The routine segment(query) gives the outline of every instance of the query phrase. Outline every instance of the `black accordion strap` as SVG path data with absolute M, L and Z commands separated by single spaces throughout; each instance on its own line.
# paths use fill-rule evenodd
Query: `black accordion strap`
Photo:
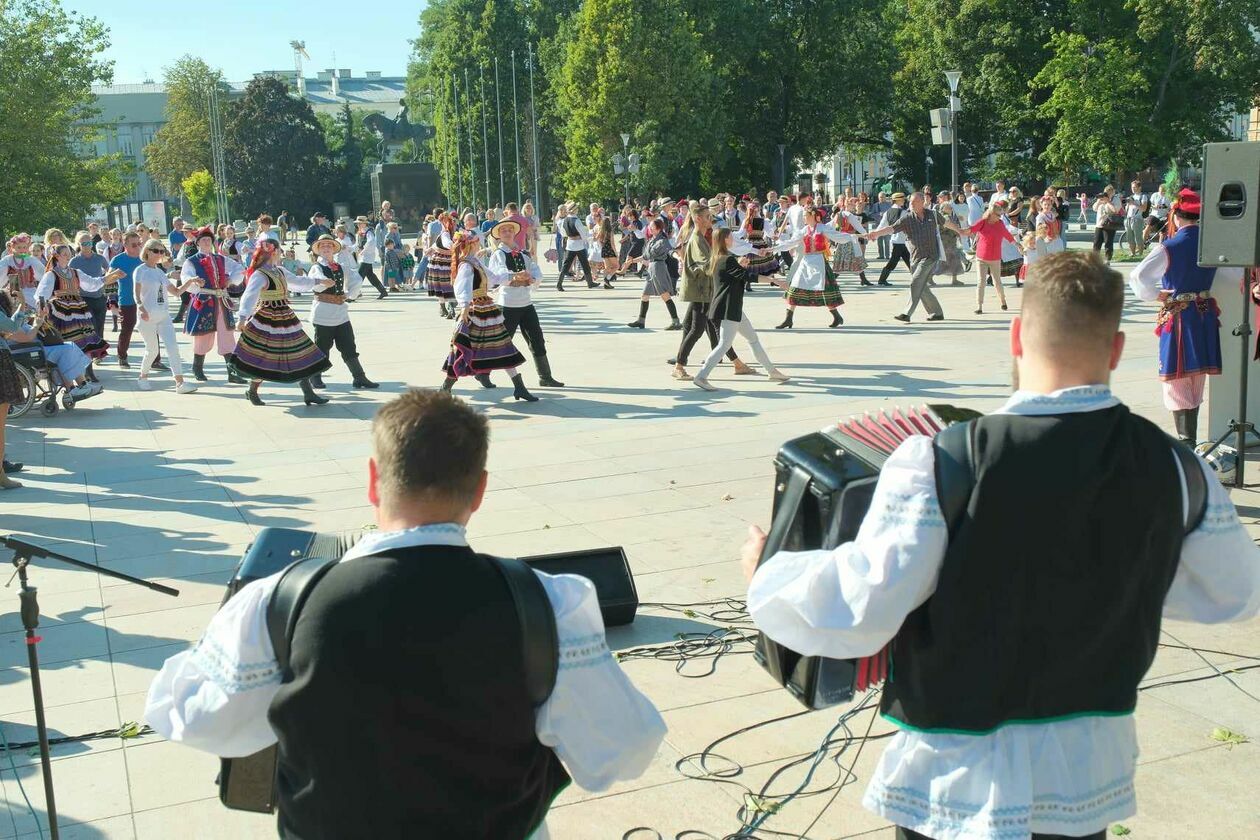
M 516 608 L 522 637 L 527 695 L 536 708 L 540 706 L 550 697 L 554 688 L 559 666 L 559 643 L 554 610 L 540 579 L 530 566 L 516 558 L 490 558 L 505 580 Z
M 290 661 L 291 643 L 295 627 L 303 605 L 315 585 L 341 559 L 316 556 L 302 559 L 291 564 L 281 573 L 281 577 L 267 605 L 267 630 L 282 674 L 287 678 Z
M 1204 473 L 1194 452 L 1178 442 L 1171 447 L 1180 464 L 1186 485 L 1187 513 L 1184 534 L 1188 535 L 1196 529 L 1202 521 L 1206 511 L 1208 490 Z
M 777 512 L 765 543 L 759 565 L 780 550 L 794 522 L 805 492 L 811 480 L 809 473 L 797 466 L 793 466 L 777 504 Z
M 954 536 L 964 517 L 976 480 L 974 473 L 973 440 L 975 420 L 952 424 L 937 434 L 934 440 L 935 474 L 939 503 L 950 537 Z

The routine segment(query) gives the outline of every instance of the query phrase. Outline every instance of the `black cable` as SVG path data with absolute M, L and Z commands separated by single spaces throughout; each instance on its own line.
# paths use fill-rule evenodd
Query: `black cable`
M 1193 677 L 1162 681 L 1157 683 L 1138 686 L 1140 692 L 1167 686 L 1191 683 L 1215 679 L 1226 676 L 1226 673 L 1219 672 Z M 1228 673 L 1238 673 L 1252 670 L 1260 669 L 1260 664 L 1232 668 Z M 1244 690 L 1248 696 L 1252 696 Z
M 680 633 L 675 641 L 657 645 L 643 646 L 616 651 L 613 655 L 618 662 L 647 659 L 675 663 L 675 672 L 686 678 L 701 678 L 715 674 L 718 662 L 723 656 L 750 654 L 759 635 L 734 628 L 720 628 L 707 633 Z M 684 673 L 687 665 L 701 660 L 709 660 L 709 668 L 701 673 Z M 736 645 L 749 645 L 747 650 L 736 650 Z
M 138 726 L 133 722 L 127 722 L 118 728 L 72 736 L 65 736 L 48 739 L 49 746 L 115 737 L 122 738 L 132 738 L 150 734 L 155 731 L 147 724 Z M 39 746 L 38 740 L 29 742 L 7 743 L 2 749 L 6 749 L 11 752 Z
M 680 613 L 690 618 L 701 618 L 729 624 L 751 625 L 752 621 L 747 609 L 746 600 L 734 598 L 721 598 L 709 601 L 686 603 L 649 602 L 640 604 L 640 608 L 654 608 Z
M 1260 698 L 1256 695 L 1244 688 L 1225 672 L 1224 672 L 1206 657 L 1200 649 L 1187 646 L 1181 640 L 1174 636 L 1165 629 L 1161 631 L 1174 641 L 1192 651 L 1219 676 L 1223 678 L 1232 685 L 1240 692 L 1260 705 Z

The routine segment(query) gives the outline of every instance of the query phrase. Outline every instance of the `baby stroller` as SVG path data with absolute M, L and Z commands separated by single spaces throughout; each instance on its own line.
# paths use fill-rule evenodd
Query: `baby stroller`
M 82 398 L 76 399 L 56 368 L 46 357 L 44 345 L 40 342 L 30 343 L 10 343 L 10 350 L 24 395 L 23 399 L 9 404 L 8 418 L 20 418 L 30 411 L 37 401 L 42 401 L 41 410 L 44 417 L 52 417 L 58 410 L 57 400 L 60 395 L 62 407 L 70 411 Z

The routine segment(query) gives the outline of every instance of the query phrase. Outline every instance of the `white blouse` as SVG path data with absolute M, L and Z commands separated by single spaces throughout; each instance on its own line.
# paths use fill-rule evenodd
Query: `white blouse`
M 267 277 L 260 271 L 256 271 L 248 278 L 245 290 L 240 300 L 239 317 L 242 322 L 253 314 L 257 306 L 260 294 L 267 287 Z M 303 276 L 297 275 L 279 265 L 269 266 L 282 274 L 290 291 L 304 292 L 321 290 L 333 284 L 321 276 Z
M 76 274 L 80 287 L 83 291 L 94 292 L 102 289 L 105 282 L 103 276 L 98 277 L 89 275 L 78 269 L 66 269 Z M 50 269 L 43 275 L 36 288 L 35 297 L 41 299 L 48 300 L 52 298 L 55 286 L 56 274 Z
M 1138 747 L 1132 715 L 1006 726 L 985 735 L 939 734 L 900 730 L 890 741 L 870 781 L 862 804 L 887 820 L 939 840 L 1027 836 L 1031 833 L 1088 835 L 1135 814 L 1134 778 Z M 777 553 L 758 569 L 748 590 L 748 609 L 758 629 L 789 648 L 807 655 L 854 659 L 878 652 L 895 636 L 907 615 L 927 600 L 934 591 L 949 540 L 937 497 L 932 439 L 918 435 L 905 441 L 884 463 L 869 510 L 854 541 L 830 550 Z M 1200 461 L 1208 486 L 1208 505 L 1200 526 L 1185 538 L 1176 575 L 1165 599 L 1164 618 L 1211 623 L 1245 620 L 1260 613 L 1260 551 L 1242 527 L 1228 494 L 1209 466 Z M 1107 386 L 1098 385 L 1061 390 L 1047 395 L 1018 391 L 998 413 L 1033 415 L 1100 410 L 1119 404 Z

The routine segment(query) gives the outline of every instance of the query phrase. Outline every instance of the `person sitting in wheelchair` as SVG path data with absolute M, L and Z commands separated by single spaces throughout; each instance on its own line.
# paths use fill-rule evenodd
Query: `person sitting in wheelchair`
M 18 344 L 29 343 L 41 343 L 45 358 L 56 370 L 61 380 L 74 400 L 79 401 L 98 394 L 103 390 L 99 382 L 88 382 L 85 374 L 92 360 L 76 345 L 64 342 L 54 326 L 42 317 L 31 327 L 7 334 L 6 338 Z M 24 307 L 20 306 L 15 310 L 8 294 L 0 291 L 0 311 L 18 321 Z M 21 353 L 21 347 L 13 347 L 15 358 Z

